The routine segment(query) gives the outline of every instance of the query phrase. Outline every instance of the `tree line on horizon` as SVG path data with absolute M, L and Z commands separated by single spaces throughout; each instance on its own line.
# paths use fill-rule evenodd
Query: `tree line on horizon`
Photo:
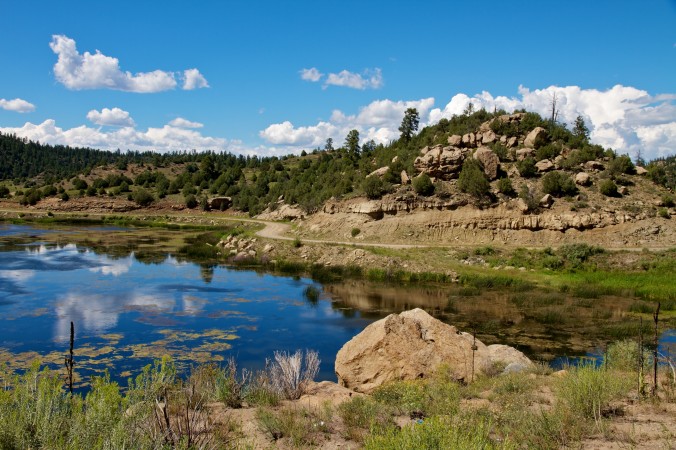
M 359 130 L 350 130 L 341 147 L 334 147 L 334 139 L 328 138 L 323 148 L 302 151 L 300 155 L 258 157 L 211 151 L 204 152 L 188 151 L 163 153 L 130 151 L 126 152 L 43 144 L 9 134 L 0 134 L 0 197 L 8 197 L 9 189 L 1 184 L 3 180 L 20 187 L 14 194 L 22 196 L 22 204 L 33 204 L 45 196 L 60 195 L 66 201 L 73 195 L 102 196 L 127 195 L 129 199 L 145 206 L 168 195 L 182 194 L 187 207 L 208 207 L 207 197 L 227 196 L 232 198 L 234 207 L 251 215 L 258 214 L 268 207 L 274 208 L 282 198 L 286 204 L 297 204 L 308 213 L 316 211 L 327 199 L 364 195 L 370 198 L 379 198 L 400 183 L 402 170 L 415 177 L 414 161 L 422 147 L 446 143 L 448 136 L 475 132 L 482 123 L 493 120 L 490 127 L 498 134 L 511 136 L 523 135 L 540 125 L 548 130 L 551 142 L 537 151 L 537 159 L 554 158 L 566 147 L 578 149 L 574 158 L 568 158 L 570 166 L 604 156 L 617 157 L 614 151 L 589 143 L 589 132 L 582 118 L 577 119 L 571 130 L 554 119 L 543 119 L 539 114 L 521 110 L 525 115 L 518 126 L 492 119 L 507 113 L 501 109 L 490 113 L 484 109 L 475 110 L 470 103 L 464 113 L 423 128 L 418 133 L 419 115 L 414 107 L 406 111 L 400 127 L 400 138 L 386 145 L 360 141 Z M 637 163 L 646 166 L 653 181 L 672 190 L 676 187 L 676 155 L 645 163 L 639 155 Z M 461 176 L 460 189 L 481 198 L 490 186 L 469 158 L 465 176 Z M 414 190 L 421 195 L 434 194 L 435 186 L 426 175 L 414 179 Z M 502 161 L 507 157 L 507 148 L 498 142 L 490 146 Z M 90 179 L 92 170 L 106 166 L 109 174 L 104 178 Z M 131 164 L 145 170 L 132 179 L 124 173 Z M 177 165 L 182 171 L 170 180 L 162 169 Z M 383 177 L 367 177 L 374 170 L 386 166 L 390 167 Z M 519 167 L 522 176 L 530 174 L 528 164 L 534 166 L 535 158 Z M 464 179 L 469 179 L 467 189 L 462 189 Z M 498 186 L 509 184 L 508 178 Z

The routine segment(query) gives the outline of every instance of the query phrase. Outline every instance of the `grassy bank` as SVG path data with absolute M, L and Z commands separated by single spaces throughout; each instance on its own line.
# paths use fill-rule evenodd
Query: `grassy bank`
M 456 383 L 442 366 L 432 378 L 388 383 L 367 396 L 356 394 L 319 403 L 297 399 L 310 389 L 314 356 L 299 354 L 297 364 L 289 365 L 297 355 L 276 354 L 265 370 L 255 373 L 238 370 L 232 359 L 225 366 L 199 365 L 186 378 L 180 378 L 168 357 L 146 368 L 132 380 L 124 391 L 107 376 L 94 378 L 87 394 L 68 394 L 59 375 L 35 366 L 21 375 L 4 372 L 0 375 L 0 448 L 100 449 L 107 448 L 248 448 L 261 447 L 296 448 L 315 447 L 337 442 L 348 448 L 385 449 L 501 449 L 524 448 L 552 449 L 583 446 L 584 439 L 595 438 L 634 447 L 646 435 L 617 434 L 614 427 L 631 409 L 643 404 L 663 413 L 651 416 L 650 421 L 664 424 L 662 428 L 652 428 L 650 438 L 670 447 L 674 442 L 674 431 L 668 427 L 675 404 L 673 372 L 661 366 L 656 396 L 648 397 L 651 385 L 646 377 L 644 391 L 637 391 L 637 344 L 625 340 L 609 347 L 604 364 L 596 365 L 583 364 L 553 375 L 547 367 L 536 365 L 525 372 L 500 374 L 500 368 L 468 385 Z M 643 373 L 649 373 L 649 355 Z M 250 419 L 256 426 L 245 426 Z

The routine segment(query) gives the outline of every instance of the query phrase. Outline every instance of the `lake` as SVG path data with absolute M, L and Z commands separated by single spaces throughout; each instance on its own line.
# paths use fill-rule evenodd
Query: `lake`
M 308 278 L 283 276 L 213 264 L 198 264 L 176 256 L 176 249 L 187 233 L 168 230 L 141 230 L 112 227 L 47 227 L 0 224 L 0 361 L 20 370 L 37 358 L 61 372 L 68 347 L 70 322 L 75 324 L 75 361 L 79 387 L 93 375 L 107 370 L 123 384 L 142 367 L 167 353 L 185 370 L 192 365 L 235 357 L 239 366 L 258 370 L 276 350 L 315 349 L 321 357 L 320 379 L 335 380 L 333 365 L 335 356 L 340 347 L 370 323 L 391 313 L 419 307 L 465 331 L 473 332 L 487 344 L 500 342 L 518 347 L 532 358 L 560 362 L 561 358 L 591 355 L 638 319 L 627 311 L 635 299 L 614 297 L 580 299 L 545 290 L 541 292 L 473 292 L 454 285 L 392 285 L 355 280 L 322 285 Z M 671 351 L 675 340 L 674 329 L 661 334 L 662 352 Z

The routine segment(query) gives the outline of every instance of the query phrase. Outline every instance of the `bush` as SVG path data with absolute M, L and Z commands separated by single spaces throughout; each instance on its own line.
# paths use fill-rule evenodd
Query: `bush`
M 351 232 L 351 236 L 354 237 L 355 237 L 360 234 L 361 230 L 358 228 L 352 228 Z
M 86 195 L 89 196 L 96 196 L 97 194 L 97 189 L 93 186 L 89 186 L 86 190 Z
M 539 197 L 536 191 L 531 189 L 527 185 L 523 184 L 519 192 L 519 197 L 524 201 L 529 211 L 537 211 L 539 207 Z
M 473 158 L 467 158 L 463 164 L 459 177 L 458 186 L 461 191 L 472 195 L 478 199 L 482 199 L 488 196 L 490 192 L 490 185 L 478 161 Z
M 413 181 L 413 186 L 416 193 L 420 195 L 426 196 L 433 195 L 435 188 L 429 176 L 425 172 L 417 177 Z
M 0 198 L 5 198 L 9 197 L 10 191 L 6 186 L 0 186 Z
M 189 194 L 189 195 L 185 197 L 185 204 L 187 208 L 192 209 L 198 206 L 198 202 L 196 198 L 195 195 L 191 194 Z
M 527 157 L 521 161 L 517 162 L 516 166 L 519 172 L 520 176 L 525 178 L 529 178 L 533 177 L 537 175 L 537 169 L 535 165 L 536 161 L 531 157 Z
M 635 174 L 636 170 L 634 165 L 628 155 L 623 155 L 613 159 L 609 164 L 607 170 L 611 175 L 630 174 Z
M 675 205 L 674 197 L 668 194 L 664 194 L 661 198 L 661 202 L 662 206 L 667 207 L 674 207 Z
M 604 412 L 609 407 L 610 402 L 619 398 L 626 393 L 633 383 L 632 377 L 626 376 L 609 376 L 608 371 L 591 363 L 586 363 L 570 369 L 568 374 L 560 379 L 556 387 L 557 406 L 563 408 L 573 415 L 578 415 L 585 419 L 594 419 L 597 423 L 601 421 Z
M 511 180 L 508 178 L 501 178 L 498 182 L 498 191 L 503 194 L 511 197 L 515 195 L 517 193 L 516 192 L 513 187 Z
M 68 193 L 67 192 L 63 192 L 61 195 L 61 200 L 65 202 L 65 201 L 69 201 L 70 197 Z
M 542 181 L 542 189 L 545 194 L 549 194 L 556 197 L 567 196 L 571 196 L 577 194 L 577 188 L 571 177 L 562 172 L 554 171 L 555 172 L 550 172 L 543 176 Z
M 303 354 L 299 349 L 293 354 L 275 351 L 273 360 L 266 361 L 270 382 L 274 390 L 279 393 L 282 397 L 290 400 L 294 400 L 300 398 L 305 393 L 309 383 L 314 380 L 314 378 L 318 372 L 320 362 L 317 352 L 308 350 Z
M 79 190 L 84 190 L 88 188 L 88 185 L 86 181 L 79 178 L 77 178 L 73 180 L 73 185 L 74 189 Z
M 665 208 L 660 208 L 658 211 L 658 215 L 663 218 L 668 219 L 670 218 L 670 215 L 667 209 Z
M 148 191 L 142 188 L 139 188 L 134 192 L 133 197 L 133 201 L 139 205 L 144 207 L 148 206 L 154 202 L 155 200 L 154 196 Z
M 364 184 L 364 191 L 368 199 L 377 199 L 381 198 L 386 191 L 383 181 L 379 177 L 375 176 L 370 176 L 365 179 Z
M 602 195 L 610 197 L 616 197 L 619 195 L 617 186 L 611 179 L 607 179 L 600 182 L 599 190 Z

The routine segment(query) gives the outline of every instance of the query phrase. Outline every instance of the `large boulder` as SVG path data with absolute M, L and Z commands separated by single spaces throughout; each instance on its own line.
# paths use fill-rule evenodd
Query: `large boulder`
M 482 135 L 482 142 L 485 146 L 485 144 L 489 144 L 495 142 L 497 138 L 496 134 L 491 130 L 486 130 Z
M 456 147 L 461 145 L 462 143 L 462 136 L 460 135 L 451 135 L 453 136 L 449 136 L 447 141 L 449 145 Z
M 415 159 L 414 166 L 418 172 L 425 173 L 434 178 L 438 178 L 448 180 L 458 175 L 465 157 L 469 150 L 465 150 L 448 146 L 444 147 L 437 145 L 426 151 L 420 156 Z
M 546 130 L 542 127 L 536 127 L 527 135 L 524 141 L 524 146 L 530 148 L 537 148 L 545 144 L 548 139 L 548 135 Z
M 535 164 L 536 169 L 540 172 L 545 172 L 553 170 L 556 166 L 550 160 L 546 159 L 539 161 Z
M 224 210 L 230 208 L 232 205 L 232 197 L 215 197 L 208 201 L 210 209 L 215 210 Z
M 376 176 L 381 178 L 386 174 L 389 169 L 389 166 L 383 166 L 385 167 L 381 167 L 368 174 L 367 177 L 369 177 Z
M 575 175 L 575 179 L 574 180 L 576 184 L 582 186 L 586 186 L 590 184 L 590 175 L 584 172 L 580 172 Z
M 421 309 L 415 309 L 399 314 L 393 314 L 371 324 L 342 347 L 336 356 L 335 369 L 339 384 L 358 392 L 368 393 L 384 383 L 395 380 L 409 380 L 431 376 L 443 364 L 456 380 L 470 381 L 474 370 L 475 377 L 496 363 L 506 366 L 513 362 L 530 363 L 527 357 L 516 349 L 512 352 L 497 348 L 493 354 L 501 356 L 493 361 L 491 350 L 479 340 L 475 342 L 470 334 L 461 332 L 455 327 L 444 323 L 432 317 Z
M 498 170 L 500 163 L 499 158 L 490 148 L 486 147 L 480 147 L 474 154 L 474 158 L 481 162 L 483 168 L 486 175 L 490 180 L 494 180 L 497 176 Z
M 534 150 L 529 148 L 524 148 L 516 150 L 516 157 L 518 161 L 522 161 L 528 157 L 533 157 L 535 154 Z

